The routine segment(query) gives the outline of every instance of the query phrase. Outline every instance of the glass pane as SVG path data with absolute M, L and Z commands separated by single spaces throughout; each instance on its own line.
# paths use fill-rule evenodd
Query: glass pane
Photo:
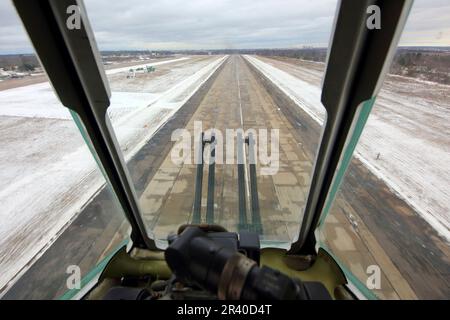
M 217 223 L 231 231 L 252 230 L 260 233 L 262 242 L 286 246 L 298 234 L 311 177 L 311 173 L 326 114 L 320 102 L 320 82 L 337 1 L 325 1 L 317 6 L 305 1 L 291 1 L 281 5 L 276 1 L 249 2 L 233 1 L 204 1 L 174 2 L 155 1 L 142 7 L 139 1 L 104 5 L 102 1 L 88 0 L 86 6 L 106 67 L 109 80 L 112 92 L 112 102 L 109 113 L 134 182 L 149 235 L 163 241 L 185 223 Z M 211 145 L 215 146 L 215 166 L 210 165 Z M 238 140 L 238 129 L 243 129 L 242 140 Z M 204 132 L 203 147 L 198 144 Z M 203 151 L 204 158 L 197 155 Z M 242 157 L 237 156 L 242 149 Z
M 450 101 L 448 93 L 448 73 L 450 65 L 449 39 L 437 36 L 445 30 L 443 21 L 436 20 L 432 27 L 423 25 L 425 17 L 440 17 L 440 13 L 449 4 L 430 6 L 426 1 L 416 1 L 392 66 L 374 106 L 336 198 L 320 230 L 321 240 L 342 263 L 361 282 L 359 286 L 368 287 L 380 298 L 397 299 L 448 299 L 450 292 L 449 198 L 450 180 Z M 429 45 L 445 45 L 448 47 L 434 47 Z
M 7 27 L 15 37 L 14 43 L 2 36 L 0 47 L 0 64 L 2 79 L 0 83 L 0 196 L 0 297 L 7 299 L 56 299 L 69 289 L 68 282 L 70 276 L 79 268 L 81 279 L 128 237 L 129 226 L 113 194 L 107 186 L 106 182 L 69 111 L 61 105 L 36 58 L 11 3 L 7 1 L 0 5 L 1 16 L 8 19 L 0 19 L 1 30 Z

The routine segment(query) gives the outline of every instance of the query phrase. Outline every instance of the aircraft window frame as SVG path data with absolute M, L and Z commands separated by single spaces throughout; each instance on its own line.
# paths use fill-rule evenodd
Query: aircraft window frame
M 332 43 L 330 43 L 325 76 L 323 81 L 322 102 L 327 112 L 327 120 L 315 166 L 314 173 L 299 237 L 291 246 L 290 253 L 297 253 L 301 251 L 315 251 L 316 244 L 315 231 L 326 207 L 326 202 L 335 200 L 330 195 L 330 191 L 339 186 L 343 175 L 335 176 L 346 171 L 348 163 L 342 163 L 342 157 L 349 158 L 345 154 L 347 148 L 356 146 L 355 141 L 349 144 L 353 135 L 358 140 L 364 125 L 383 82 L 394 56 L 396 48 L 412 6 L 412 1 L 383 2 L 381 10 L 390 13 L 384 17 L 382 32 L 368 29 L 366 25 L 366 10 L 370 1 L 361 1 L 356 5 L 345 2 L 341 2 L 334 26 Z M 362 115 L 360 125 L 357 119 L 358 115 Z

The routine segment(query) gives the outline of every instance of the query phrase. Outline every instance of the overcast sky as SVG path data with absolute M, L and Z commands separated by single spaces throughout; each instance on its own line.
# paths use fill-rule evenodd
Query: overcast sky
M 328 42 L 337 0 L 262 0 L 254 1 L 232 0 L 170 0 L 166 1 L 132 0 L 122 1 L 100 0 L 85 0 L 88 13 L 100 50 L 131 49 L 162 49 L 275 48 L 300 47 L 304 45 L 326 46 Z M 401 45 L 443 45 L 450 46 L 450 0 L 416 0 L 401 41 Z M 0 0 L 0 54 L 9 53 L 22 53 L 33 52 L 29 41 L 9 0 Z

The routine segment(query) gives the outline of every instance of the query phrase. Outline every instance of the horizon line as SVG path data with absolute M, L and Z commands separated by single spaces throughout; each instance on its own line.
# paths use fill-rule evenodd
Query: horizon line
M 170 52 L 185 51 L 191 52 L 202 51 L 244 51 L 253 50 L 257 51 L 264 50 L 293 50 L 316 49 L 328 49 L 328 47 L 316 47 L 312 46 L 310 47 L 306 46 L 302 48 L 295 48 L 289 47 L 285 48 L 281 47 L 271 48 L 251 48 L 229 49 L 224 48 L 218 49 L 164 49 L 110 49 L 100 50 L 100 52 L 119 52 L 123 51 L 136 52 L 161 52 L 166 51 Z M 450 45 L 400 45 L 396 48 L 445 48 L 450 49 Z M 35 52 L 17 52 L 1 53 L 0 51 L 0 55 L 35 55 Z

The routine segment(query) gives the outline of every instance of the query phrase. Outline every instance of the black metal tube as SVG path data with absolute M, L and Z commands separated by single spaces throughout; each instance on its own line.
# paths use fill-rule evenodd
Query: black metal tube
M 237 153 L 238 165 L 237 163 L 238 169 L 238 188 L 239 210 L 239 222 L 238 229 L 239 231 L 243 230 L 247 230 L 248 226 L 247 220 L 246 199 L 245 181 L 244 148 L 244 139 L 241 132 L 238 132 L 237 137 Z
M 192 220 L 195 225 L 201 223 L 201 200 L 202 196 L 203 164 L 203 153 L 204 143 L 203 141 L 204 135 L 203 131 L 200 136 L 199 145 L 197 159 L 199 162 L 197 165 L 196 173 L 195 188 L 194 198 L 193 213 L 193 218 Z
M 217 295 L 222 299 L 269 300 L 278 300 L 331 299 L 324 285 L 320 283 L 308 282 L 304 283 L 298 279 L 291 278 L 277 270 L 265 266 L 260 267 L 252 260 L 237 251 L 238 248 L 234 248 L 224 245 L 197 227 L 188 227 L 179 235 L 169 239 L 169 246 L 165 251 L 165 260 L 177 279 L 183 283 L 192 283 Z
M 216 143 L 214 133 L 211 137 L 210 145 L 211 149 L 210 157 L 210 161 L 208 169 L 208 184 L 207 199 L 207 203 L 206 222 L 209 224 L 214 224 L 214 201 L 215 179 L 215 151 Z
M 263 232 L 260 213 L 259 201 L 257 185 L 256 161 L 255 152 L 256 152 L 255 147 L 255 141 L 253 137 L 252 133 L 249 133 L 248 139 L 249 151 L 249 162 L 250 184 L 251 203 L 252 215 L 252 231 L 261 235 Z

